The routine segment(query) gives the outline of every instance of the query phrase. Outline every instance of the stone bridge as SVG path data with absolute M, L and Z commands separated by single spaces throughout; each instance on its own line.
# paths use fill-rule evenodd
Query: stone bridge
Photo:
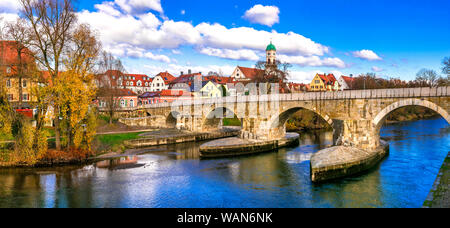
M 140 113 L 147 117 L 123 119 L 124 123 L 131 124 L 139 124 L 160 127 L 173 127 L 199 132 L 211 131 L 220 127 L 223 117 L 231 118 L 238 117 L 242 122 L 241 138 L 264 140 L 278 139 L 285 136 L 285 123 L 294 113 L 302 109 L 306 109 L 314 112 L 328 122 L 333 129 L 334 144 L 357 147 L 363 149 L 373 149 L 378 147 L 380 143 L 380 129 L 388 114 L 399 108 L 407 106 L 422 106 L 433 110 L 442 116 L 450 124 L 450 87 L 425 88 L 409 88 L 366 90 L 354 90 L 331 92 L 313 92 L 293 94 L 278 94 L 239 96 L 207 99 L 185 100 L 172 103 L 164 103 L 148 105 L 131 109 L 125 109 L 121 111 L 128 112 Z

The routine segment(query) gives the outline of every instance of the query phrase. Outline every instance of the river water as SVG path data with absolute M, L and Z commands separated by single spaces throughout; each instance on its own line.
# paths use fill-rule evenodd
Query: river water
M 302 133 L 299 146 L 257 155 L 232 158 L 204 160 L 198 160 L 198 148 L 201 143 L 189 143 L 149 148 L 146 154 L 113 160 L 104 161 L 89 165 L 51 168 L 0 169 L 0 207 L 265 207 L 421 207 L 432 186 L 441 165 L 450 149 L 450 129 L 443 118 L 391 124 L 383 127 L 381 134 L 390 144 L 390 155 L 374 168 L 362 174 L 322 184 L 313 184 L 310 180 L 309 160 L 312 154 L 332 143 L 332 132 L 320 132 Z

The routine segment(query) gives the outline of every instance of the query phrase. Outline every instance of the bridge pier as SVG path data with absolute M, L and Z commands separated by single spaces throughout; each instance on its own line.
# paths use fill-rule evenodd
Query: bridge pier
M 373 124 L 371 120 L 343 120 L 342 128 L 337 130 L 335 132 L 342 130 L 342 134 L 338 135 L 338 140 L 335 145 L 342 145 L 348 147 L 354 147 L 365 150 L 372 150 L 378 148 L 380 145 L 380 137 L 378 132 L 376 128 Z

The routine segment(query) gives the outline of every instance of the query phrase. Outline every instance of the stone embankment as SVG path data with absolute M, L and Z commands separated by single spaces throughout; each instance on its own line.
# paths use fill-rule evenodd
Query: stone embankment
M 423 208 L 450 208 L 450 152 L 449 152 L 443 163 L 431 190 L 423 205 Z
M 211 141 L 201 145 L 199 150 L 201 158 L 209 158 L 224 157 L 244 155 L 252 154 L 269 151 L 272 151 L 281 147 L 293 145 L 299 143 L 299 134 L 295 133 L 287 133 L 284 139 L 276 140 L 272 140 L 268 141 L 244 139 L 237 137 L 228 138 Z
M 319 182 L 343 177 L 355 174 L 370 169 L 380 162 L 389 152 L 389 145 L 386 141 L 381 141 L 380 145 L 377 149 L 368 151 L 352 147 L 337 146 L 321 150 L 313 155 L 311 158 L 311 180 L 314 182 Z
M 179 143 L 190 142 L 194 142 L 215 139 L 238 136 L 239 132 L 239 129 L 229 128 L 225 128 L 217 131 L 199 133 L 193 132 L 176 130 L 176 132 L 172 132 L 163 134 L 155 134 L 154 132 L 146 133 L 140 135 L 142 138 L 124 141 L 124 145 L 128 148 L 140 148 L 153 146 L 173 144 Z

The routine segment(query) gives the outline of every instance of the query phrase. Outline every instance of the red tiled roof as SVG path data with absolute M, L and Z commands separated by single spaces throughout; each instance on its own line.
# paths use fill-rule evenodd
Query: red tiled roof
M 318 74 L 321 79 L 323 80 L 324 84 L 332 84 L 330 85 L 335 84 L 333 83 L 337 80 L 336 79 L 333 74 L 327 74 L 329 75 L 323 74 Z
M 263 73 L 265 71 L 263 70 L 254 68 L 250 68 L 238 66 L 238 67 L 242 73 L 243 73 L 246 78 L 252 79 L 256 77 L 259 73 Z
M 12 68 L 12 72 L 14 72 L 16 67 L 14 66 L 18 64 L 19 64 L 18 59 L 17 49 L 17 45 L 21 45 L 18 42 L 14 41 L 0 41 L 0 64 L 4 66 L 8 66 Z M 34 59 L 31 51 L 27 48 L 26 48 L 21 52 L 22 63 L 34 63 Z M 15 73 L 10 73 L 13 74 Z
M 211 76 L 206 76 L 202 79 L 205 81 L 211 81 L 218 84 L 224 84 L 231 83 L 233 78 L 229 77 L 218 76 L 214 75 L 209 75 Z
M 119 94 L 117 95 L 123 97 L 128 96 L 137 96 L 137 94 L 131 90 L 129 89 L 119 89 L 117 94 Z
M 166 84 L 168 84 L 177 78 L 175 77 L 169 73 L 167 72 L 161 72 L 155 76 L 159 76 L 162 77 L 165 83 Z
M 185 74 L 181 75 L 170 82 L 170 84 L 182 83 L 186 83 L 189 84 L 189 82 L 193 82 L 194 81 L 196 76 L 200 77 L 203 75 L 200 73 L 194 73 L 192 74 Z
M 354 78 L 352 77 L 345 76 L 341 76 L 343 79 L 347 84 L 348 85 L 350 85 L 354 80 Z
M 151 85 L 149 84 L 146 86 L 145 86 L 145 82 L 152 82 L 153 79 L 148 76 L 144 74 L 124 74 L 123 79 L 123 85 L 126 85 L 127 82 L 133 82 L 133 85 L 131 86 L 138 86 L 137 83 L 139 81 L 141 81 L 141 87 L 145 87 L 149 87 Z

